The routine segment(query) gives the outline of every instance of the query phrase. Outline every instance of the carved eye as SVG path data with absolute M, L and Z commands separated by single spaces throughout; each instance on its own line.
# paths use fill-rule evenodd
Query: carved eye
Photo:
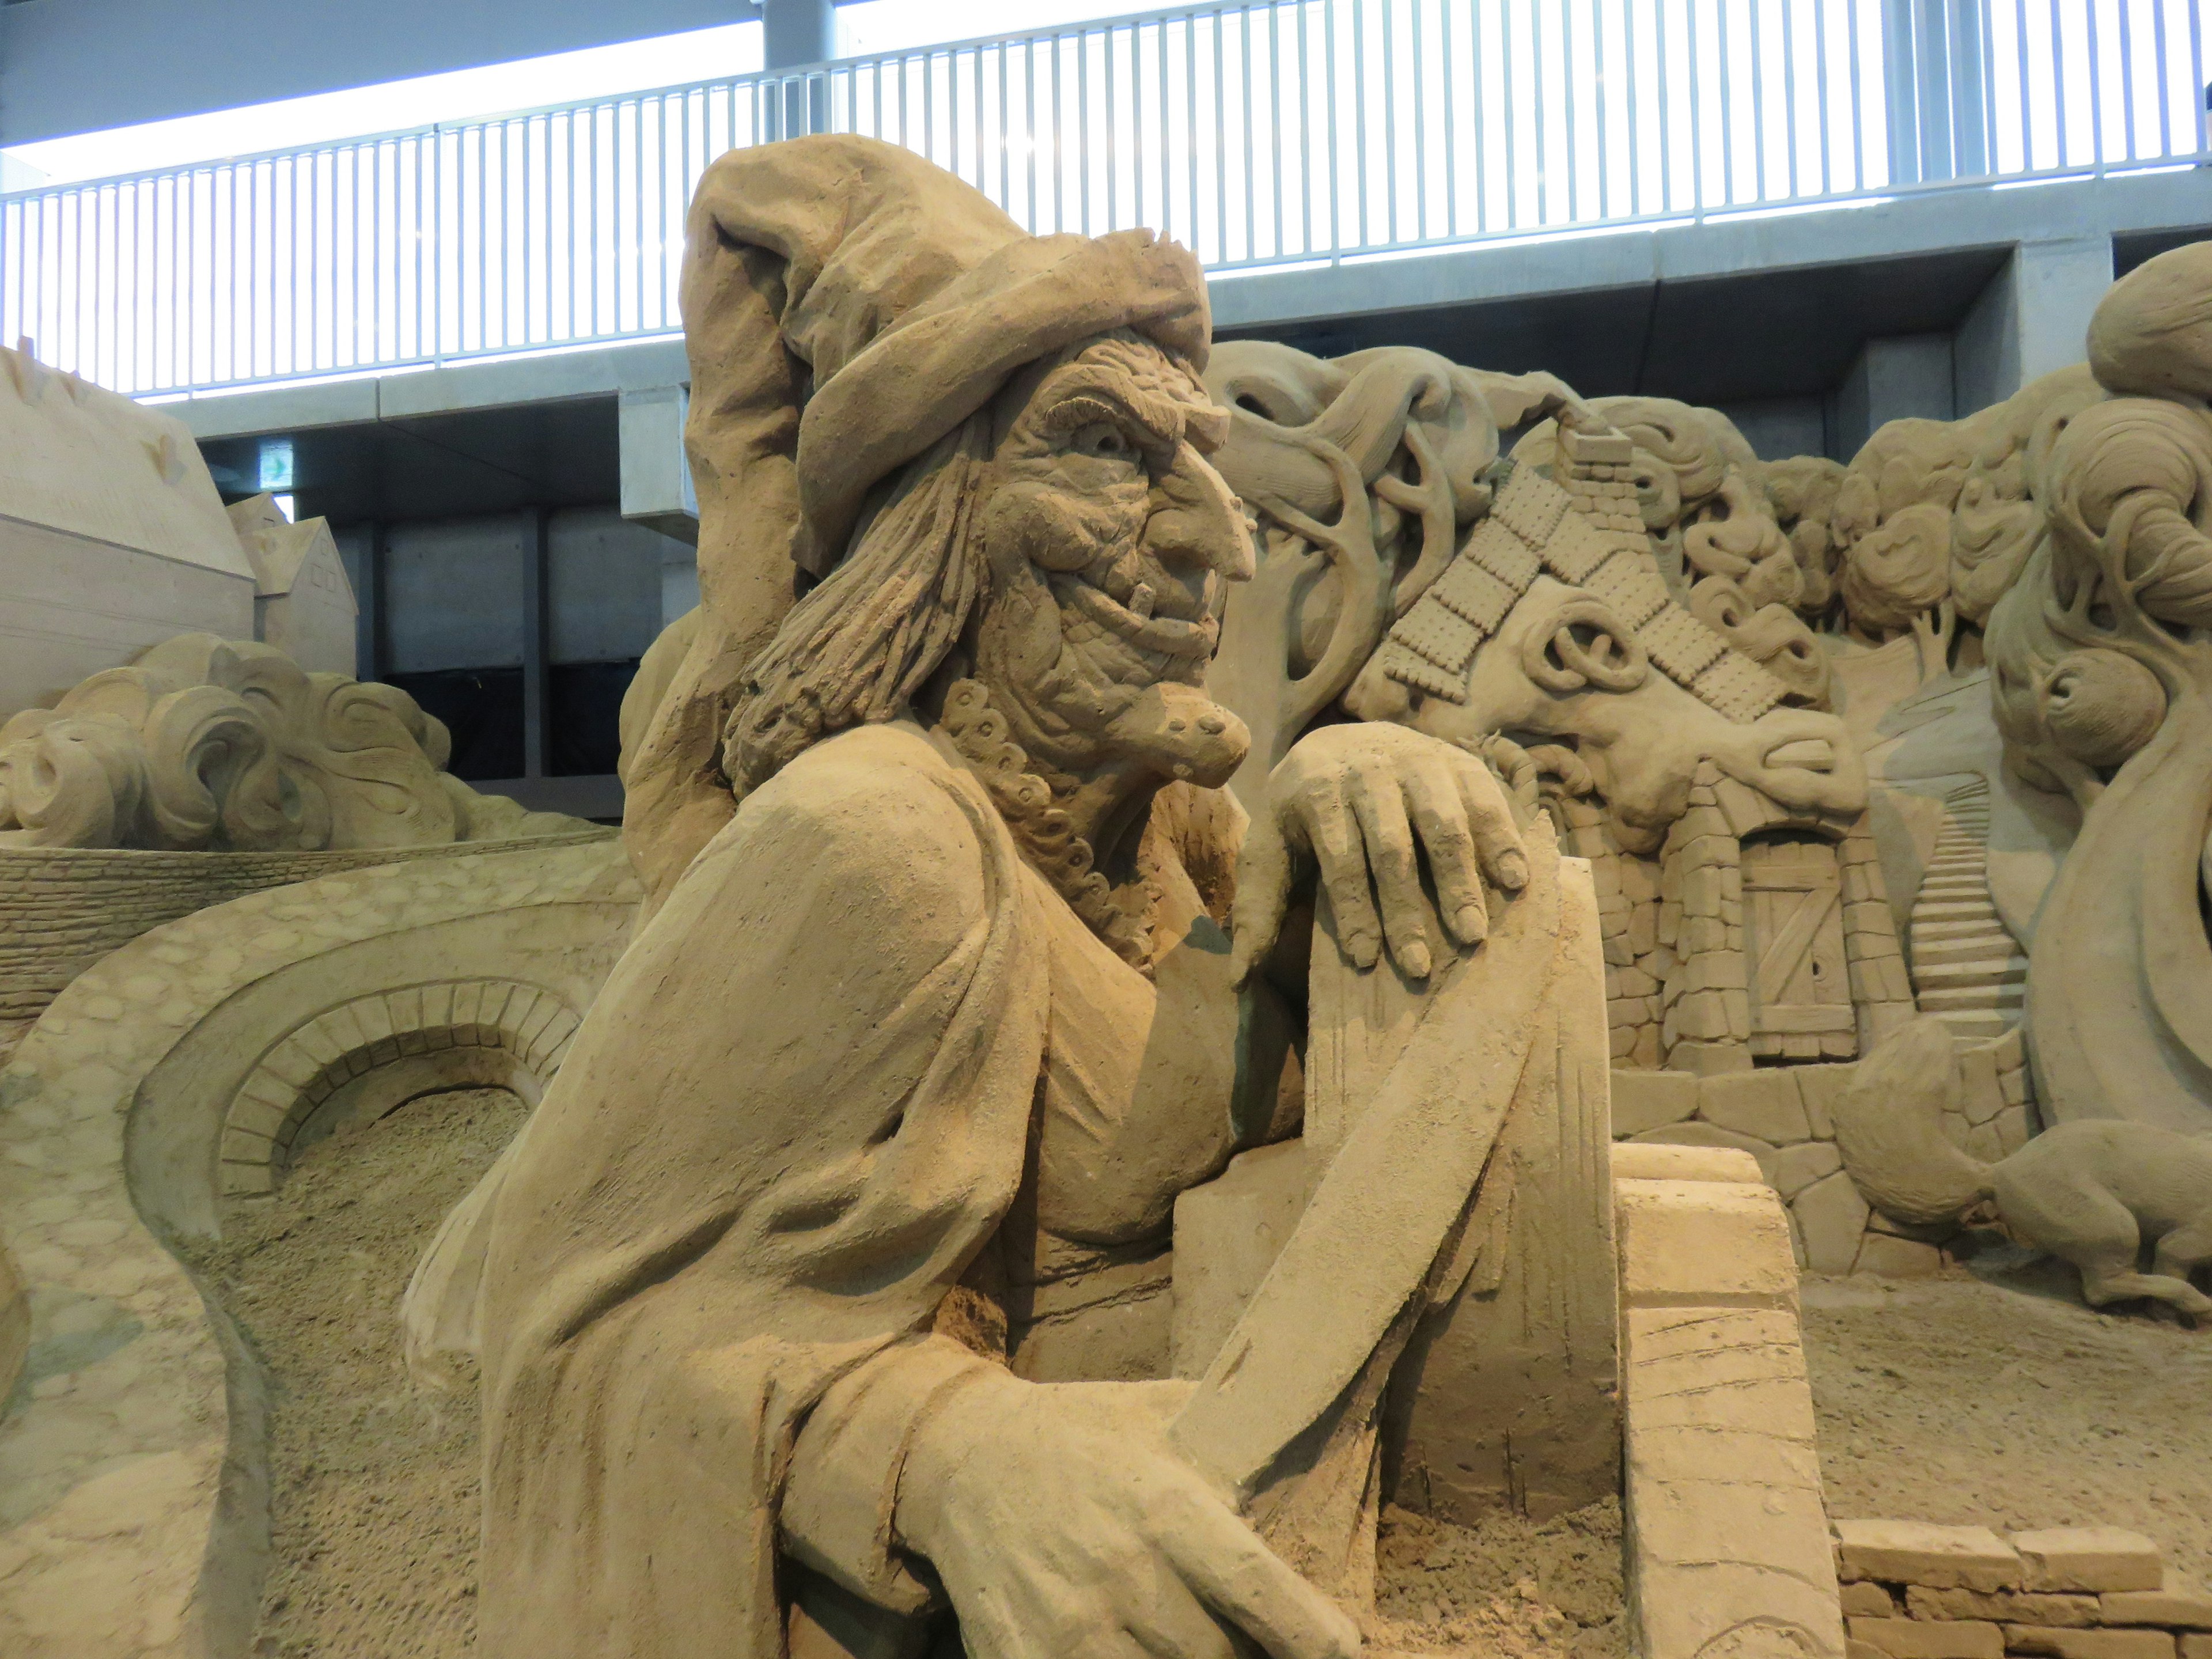
M 1138 452 L 1124 431 L 1112 422 L 1091 422 L 1078 429 L 1070 437 L 1069 448 L 1073 452 L 1095 458 L 1120 460 L 1133 459 Z

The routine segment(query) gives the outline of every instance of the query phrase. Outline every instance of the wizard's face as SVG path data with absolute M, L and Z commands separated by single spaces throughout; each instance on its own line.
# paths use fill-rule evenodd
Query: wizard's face
M 1225 436 L 1227 418 L 1192 377 L 1149 340 L 1118 331 L 1036 366 L 1001 393 L 979 523 L 992 580 L 975 630 L 975 669 L 1032 760 L 1071 775 L 1136 757 L 1164 774 L 1217 786 L 1233 771 L 1249 741 L 1241 722 L 1199 690 L 1218 641 L 1228 582 L 1249 578 L 1255 556 L 1243 507 L 1206 457 Z

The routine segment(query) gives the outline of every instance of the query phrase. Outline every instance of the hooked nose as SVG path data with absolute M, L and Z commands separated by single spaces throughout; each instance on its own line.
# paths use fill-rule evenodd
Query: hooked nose
M 1147 547 L 1166 564 L 1198 565 L 1232 581 L 1249 580 L 1255 570 L 1255 556 L 1243 506 L 1219 472 L 1187 441 L 1179 441 L 1169 465 L 1161 471 L 1154 483 L 1154 506 L 1145 532 Z

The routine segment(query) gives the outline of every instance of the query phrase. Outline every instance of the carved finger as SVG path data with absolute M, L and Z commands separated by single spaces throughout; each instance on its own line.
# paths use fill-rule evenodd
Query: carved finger
M 1516 892 L 1526 884 L 1528 876 L 1527 854 L 1503 790 L 1488 768 L 1471 757 L 1463 757 L 1452 763 L 1468 811 L 1468 823 L 1484 867 L 1498 888 Z
M 1219 1504 L 1192 1504 L 1170 1519 L 1164 1540 L 1170 1556 L 1195 1595 L 1258 1643 L 1274 1659 L 1356 1659 L 1361 1644 L 1357 1626 L 1334 1603 L 1276 1557 L 1243 1522 Z
M 1447 930 L 1463 945 L 1476 945 L 1487 936 L 1487 919 L 1475 844 L 1464 799 L 1449 765 L 1440 760 L 1410 769 L 1404 780 L 1406 799 L 1435 879 L 1438 903 Z
M 1412 978 L 1426 978 L 1432 966 L 1418 862 L 1401 785 L 1395 772 L 1378 769 L 1358 778 L 1351 794 L 1380 900 L 1384 929 L 1393 957 L 1403 972 Z
M 1293 873 L 1291 853 L 1282 828 L 1272 813 L 1263 813 L 1250 823 L 1240 854 L 1231 915 L 1232 947 L 1231 970 L 1233 981 L 1241 987 L 1267 958 L 1280 931 L 1291 891 Z
M 1321 882 L 1334 909 L 1340 945 L 1355 964 L 1364 969 L 1373 965 L 1382 946 L 1382 931 L 1370 891 L 1367 858 L 1357 818 L 1340 786 L 1332 779 L 1304 790 L 1294 805 L 1299 824 L 1318 862 Z

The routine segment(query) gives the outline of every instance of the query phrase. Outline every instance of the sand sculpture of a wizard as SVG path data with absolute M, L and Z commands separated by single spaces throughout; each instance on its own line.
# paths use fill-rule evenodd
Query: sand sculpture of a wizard
M 1295 744 L 1251 819 L 1223 786 L 1246 753 L 1245 726 L 1204 690 L 1229 591 L 1254 565 L 1246 512 L 1208 460 L 1230 419 L 1204 392 L 1208 298 L 1192 256 L 1146 233 L 1033 238 L 960 181 L 896 149 L 821 137 L 733 153 L 709 169 L 691 211 L 685 290 L 703 599 L 630 767 L 630 846 L 650 893 L 639 931 L 534 1116 L 476 1202 L 486 1468 L 481 1640 L 506 1659 L 702 1659 L 710 1655 L 1170 1656 L 1341 1659 L 1360 1639 L 1320 1565 L 1285 1544 L 1346 1492 L 1372 1528 L 1374 1423 L 1387 1364 L 1457 1260 L 1496 1115 L 1457 1115 L 1458 1151 L 1408 1158 L 1404 1139 L 1346 1137 L 1337 1161 L 1391 1204 L 1442 1216 L 1433 1226 L 1327 1203 L 1333 1165 L 1287 1257 L 1311 1290 L 1239 1351 L 1195 1384 L 1167 1381 L 1169 1231 L 1176 1200 L 1246 1147 L 1295 1135 L 1306 936 L 1292 878 L 1318 865 L 1333 951 L 1419 988 L 1459 963 L 1504 963 L 1500 1006 L 1458 1013 L 1455 1046 L 1413 1039 L 1376 1113 L 1417 1116 L 1453 1093 L 1493 1035 L 1510 1093 L 1561 934 L 1560 861 L 1476 757 L 1408 728 L 1336 722 Z

